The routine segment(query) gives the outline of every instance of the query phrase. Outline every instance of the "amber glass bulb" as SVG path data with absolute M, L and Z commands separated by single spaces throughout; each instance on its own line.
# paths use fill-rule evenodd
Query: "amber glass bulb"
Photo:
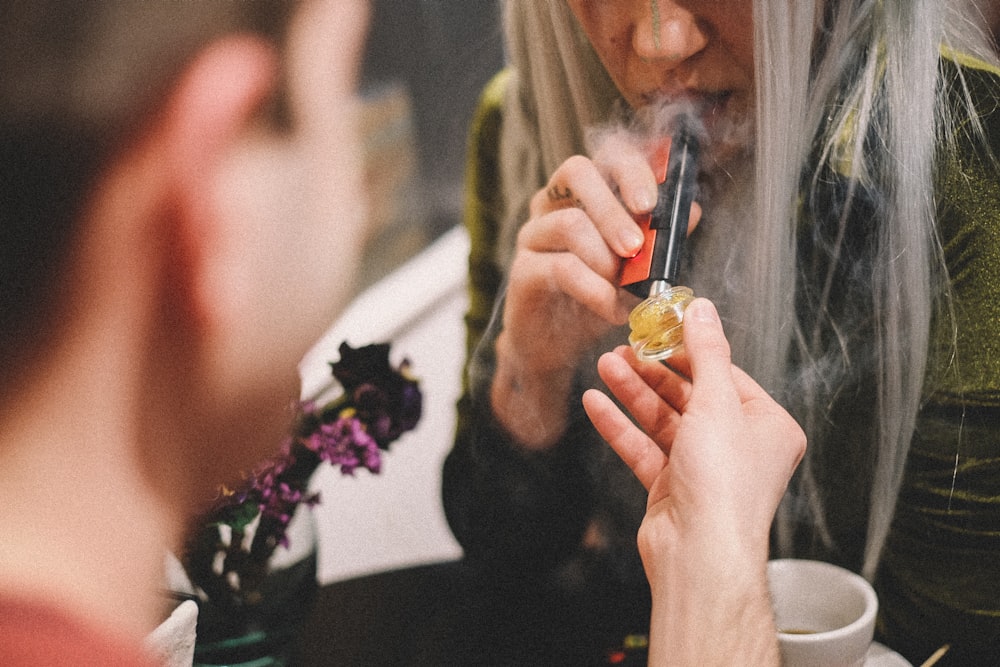
M 629 340 L 638 358 L 646 360 L 663 360 L 683 348 L 683 317 L 685 309 L 694 298 L 693 292 L 689 287 L 675 286 L 650 296 L 634 308 L 629 317 L 631 331 Z

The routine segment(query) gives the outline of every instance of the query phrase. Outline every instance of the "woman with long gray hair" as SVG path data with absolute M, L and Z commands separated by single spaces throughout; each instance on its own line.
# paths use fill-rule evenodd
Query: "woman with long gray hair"
M 665 0 L 510 0 L 505 7 L 510 64 L 485 93 L 473 133 L 467 221 L 472 237 L 469 355 L 456 444 L 445 465 L 444 498 L 450 523 L 471 561 L 495 573 L 549 583 L 603 629 L 640 631 L 650 604 L 634 542 L 647 497 L 588 424 L 578 397 L 594 380 L 595 356 L 625 338 L 621 326 L 637 299 L 617 286 L 621 262 L 640 247 L 632 216 L 650 211 L 656 198 L 655 181 L 641 150 L 650 137 L 693 113 L 704 143 L 698 202 L 682 278 L 695 292 L 717 303 L 737 363 L 802 424 L 810 446 L 774 521 L 772 554 L 826 559 L 865 574 L 881 594 L 880 639 L 916 662 L 948 643 L 952 660 L 975 664 L 1000 650 L 1000 202 L 1000 71 L 972 6 L 937 0 L 715 0 L 695 3 Z

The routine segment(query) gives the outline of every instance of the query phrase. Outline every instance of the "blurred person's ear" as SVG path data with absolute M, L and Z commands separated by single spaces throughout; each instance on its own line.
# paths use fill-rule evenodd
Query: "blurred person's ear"
M 155 435 L 140 452 L 150 487 L 169 499 L 190 492 L 197 495 L 182 502 L 193 502 L 262 456 L 252 445 L 257 439 L 274 444 L 280 436 L 287 404 L 275 399 L 273 385 L 261 388 L 272 393 L 257 403 L 233 399 L 230 378 L 217 377 L 221 331 L 232 323 L 233 300 L 241 298 L 229 288 L 232 239 L 243 234 L 221 202 L 218 191 L 236 151 L 260 128 L 261 107 L 277 84 L 279 59 L 275 50 L 263 39 L 234 35 L 206 45 L 181 71 L 146 118 L 139 134 L 119 149 L 90 191 L 64 281 L 66 309 L 59 319 L 53 345 L 34 374 L 40 393 L 64 392 L 67 376 L 109 405 L 132 405 L 136 410 L 108 411 L 108 421 L 137 419 L 136 432 Z M 247 420 L 225 421 L 232 404 L 249 404 Z M 204 446 L 217 440 L 212 424 L 229 438 L 230 448 Z M 269 414 L 257 405 L 278 405 Z
M 147 279 L 165 291 L 149 298 L 168 298 L 176 308 L 191 316 L 184 326 L 212 327 L 227 297 L 218 277 L 232 223 L 218 197 L 218 186 L 232 154 L 258 124 L 259 109 L 277 83 L 278 57 L 270 43 L 250 36 L 232 36 L 208 45 L 188 63 L 146 121 L 141 134 L 118 153 L 91 195 L 87 215 L 89 232 L 81 249 L 81 274 L 75 281 L 87 280 L 91 290 L 106 285 L 114 290 Z
M 263 39 L 233 35 L 209 44 L 190 60 L 147 120 L 143 133 L 120 153 L 93 193 L 91 202 L 92 242 L 84 250 L 81 274 L 88 279 L 75 281 L 90 306 L 99 298 L 108 303 L 91 329 L 101 334 L 94 337 L 107 359 L 129 358 L 132 386 L 158 400 L 143 405 L 141 432 L 158 434 L 142 455 L 152 484 L 172 495 L 180 488 L 211 489 L 270 453 L 287 430 L 288 404 L 298 396 L 298 363 L 347 300 L 367 235 L 367 208 L 356 127 L 354 85 L 367 8 L 365 0 L 330 0 L 303 4 L 293 19 L 281 54 Z M 279 91 L 286 95 L 290 127 L 275 129 L 266 102 Z M 107 332 L 120 324 L 122 341 L 112 341 Z M 176 441 L 184 450 L 165 445 Z
M 149 428 L 177 428 L 170 421 L 172 413 L 192 414 L 180 438 L 195 449 L 171 461 L 155 452 L 151 469 L 178 464 L 177 477 L 192 476 L 191 463 L 198 460 L 205 488 L 212 488 L 230 474 L 260 458 L 262 453 L 252 445 L 256 436 L 277 443 L 282 419 L 262 408 L 234 427 L 226 417 L 234 404 L 254 404 L 233 395 L 240 390 L 231 373 L 236 373 L 227 346 L 230 339 L 242 340 L 248 268 L 239 251 L 247 235 L 239 215 L 233 215 L 228 198 L 220 196 L 221 184 L 228 179 L 234 156 L 263 126 L 261 109 L 278 85 L 280 59 L 277 50 L 266 40 L 249 36 L 227 36 L 206 46 L 190 61 L 173 85 L 147 131 L 147 152 L 135 155 L 136 162 L 147 159 L 160 187 L 155 212 L 155 231 L 162 249 L 155 291 L 159 310 L 153 316 L 152 355 L 144 379 L 145 391 L 172 398 L 181 404 L 164 406 L 163 421 Z M 231 441 L 248 450 L 242 454 L 222 446 L 204 448 L 212 428 L 230 428 Z
M 258 122 L 258 110 L 275 87 L 278 74 L 278 57 L 270 45 L 252 37 L 230 37 L 210 45 L 193 60 L 175 86 L 163 116 L 165 149 L 169 168 L 173 247 L 180 255 L 184 270 L 179 277 L 190 308 L 200 324 L 209 327 L 224 326 L 225 314 L 233 306 L 226 301 L 241 298 L 229 274 L 240 270 L 233 266 L 229 240 L 242 232 L 232 228 L 233 217 L 221 208 L 226 205 L 218 195 L 219 184 L 230 157 Z
M 246 364 L 247 357 L 267 353 L 283 365 L 294 364 L 330 321 L 349 291 L 332 287 L 352 282 L 358 254 L 367 237 L 367 206 L 360 177 L 363 167 L 357 135 L 355 90 L 367 22 L 368 3 L 363 0 L 331 0 L 302 3 L 291 20 L 280 57 L 267 44 L 248 37 L 232 37 L 212 45 L 193 61 L 175 87 L 165 120 L 174 172 L 173 214 L 178 218 L 181 256 L 187 264 L 182 286 L 195 315 L 194 324 L 203 328 L 220 377 Z M 280 65 L 283 98 L 291 126 L 278 133 L 258 111 L 278 84 Z M 296 294 L 315 297 L 289 311 Z M 308 293 L 308 284 L 317 281 L 327 286 L 314 294 Z M 256 368 L 250 372 L 266 376 L 276 369 Z M 315 266 L 334 265 L 338 271 L 316 271 Z
M 213 365 L 212 380 L 224 387 L 252 383 L 263 388 L 279 379 L 298 382 L 296 363 L 328 326 L 350 296 L 363 248 L 369 234 L 361 148 L 357 130 L 358 100 L 354 90 L 366 25 L 367 3 L 363 0 L 326 0 L 301 3 L 291 20 L 281 49 L 281 101 L 288 125 L 279 129 L 254 117 L 252 104 L 247 103 L 241 126 L 239 114 L 221 117 L 237 136 L 220 151 L 195 145 L 188 151 L 197 157 L 204 151 L 221 160 L 205 179 L 196 171 L 189 172 L 197 181 L 183 190 L 196 198 L 183 200 L 193 234 L 189 245 L 203 254 L 189 253 L 202 269 L 193 271 L 195 306 L 207 360 Z M 207 87 L 195 88 L 213 102 L 220 94 L 206 75 Z M 250 75 L 232 71 L 226 85 L 236 86 Z M 219 75 L 224 61 L 204 70 Z M 243 57 L 230 64 L 235 68 L 248 67 Z M 192 113 L 204 112 L 204 105 L 192 104 Z M 215 208 L 199 209 L 206 202 Z M 231 112 L 240 105 L 228 104 Z

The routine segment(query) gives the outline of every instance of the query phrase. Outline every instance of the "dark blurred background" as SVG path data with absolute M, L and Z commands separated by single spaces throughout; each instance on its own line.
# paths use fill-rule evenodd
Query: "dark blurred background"
M 460 221 L 463 173 L 468 125 L 479 93 L 490 77 L 502 67 L 503 57 L 499 2 L 495 0 L 375 0 L 361 87 L 367 106 L 364 116 L 369 183 L 373 194 L 373 212 L 382 227 L 363 280 L 366 285 L 380 278 Z

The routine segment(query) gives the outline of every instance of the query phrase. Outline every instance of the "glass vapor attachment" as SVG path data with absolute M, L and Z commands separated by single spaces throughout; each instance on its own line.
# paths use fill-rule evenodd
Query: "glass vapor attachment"
M 669 141 L 669 153 L 664 165 L 658 167 L 659 194 L 656 206 L 650 214 L 637 217 L 637 222 L 643 229 L 644 243 L 638 254 L 625 262 L 620 283 L 630 291 L 647 298 L 632 310 L 629 319 L 631 330 L 629 341 L 638 357 L 647 360 L 663 360 L 683 347 L 682 328 L 684 311 L 695 296 L 690 288 L 677 285 L 679 269 L 683 255 L 691 208 L 695 192 L 699 152 L 697 139 L 690 130 L 687 123 L 682 119 Z

